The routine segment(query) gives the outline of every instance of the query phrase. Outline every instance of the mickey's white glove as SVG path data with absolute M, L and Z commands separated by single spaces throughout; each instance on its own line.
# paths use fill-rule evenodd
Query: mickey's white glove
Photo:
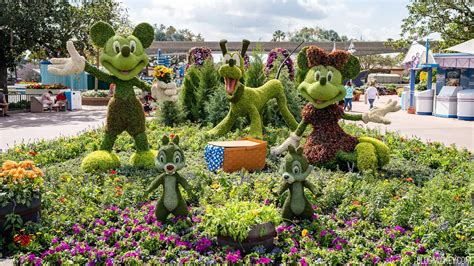
M 299 146 L 299 143 L 301 139 L 301 137 L 296 135 L 295 133 L 291 133 L 289 137 L 279 146 L 277 147 L 271 148 L 271 154 L 275 156 L 277 156 L 281 154 L 288 149 L 289 145 L 291 145 L 296 148 Z
M 68 52 L 71 57 L 69 58 L 52 58 L 51 61 L 52 64 L 48 66 L 48 71 L 56 75 L 61 75 L 61 76 L 73 74 L 78 74 L 84 70 L 86 61 L 84 57 L 79 55 L 79 54 L 75 48 L 72 41 L 67 41 L 66 45 Z
M 396 112 L 400 110 L 401 108 L 402 107 L 397 105 L 397 101 L 393 101 L 390 99 L 386 104 L 386 105 L 380 108 L 375 108 L 368 112 L 362 115 L 362 119 L 364 123 L 373 122 L 377 123 L 390 124 L 391 122 L 390 120 L 384 117 L 387 113 L 392 112 Z

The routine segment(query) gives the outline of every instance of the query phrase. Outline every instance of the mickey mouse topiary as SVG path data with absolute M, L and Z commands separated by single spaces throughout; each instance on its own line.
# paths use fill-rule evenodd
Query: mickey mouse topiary
M 134 29 L 132 34 L 127 36 L 117 35 L 111 26 L 104 22 L 98 22 L 91 27 L 90 36 L 94 44 L 103 50 L 99 58 L 102 65 L 107 69 L 109 73 L 100 70 L 86 61 L 84 57 L 80 56 L 71 41 L 67 41 L 67 48 L 71 58 L 51 58 L 52 65 L 49 66 L 49 71 L 58 75 L 67 75 L 86 71 L 103 81 L 116 84 L 115 94 L 109 103 L 105 131 L 105 135 L 99 150 L 87 155 L 81 166 L 84 171 L 88 172 L 115 168 L 119 165 L 116 155 L 105 156 L 105 153 L 111 153 L 117 136 L 124 131 L 128 132 L 134 139 L 137 152 L 131 156 L 131 164 L 140 168 L 153 168 L 156 152 L 150 150 L 145 130 L 145 117 L 141 103 L 134 94 L 134 86 L 150 91 L 150 86 L 136 77 L 148 63 L 149 59 L 144 49 L 150 46 L 154 38 L 154 31 L 152 26 L 146 23 L 138 24 Z

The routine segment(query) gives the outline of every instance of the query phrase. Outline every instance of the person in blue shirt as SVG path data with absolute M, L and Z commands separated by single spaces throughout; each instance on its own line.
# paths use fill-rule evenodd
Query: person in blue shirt
M 345 88 L 346 90 L 346 95 L 344 99 L 344 109 L 345 111 L 347 107 L 348 112 L 349 111 L 353 110 L 352 109 L 353 90 L 353 88 L 351 82 L 352 81 L 348 81 L 346 84 Z

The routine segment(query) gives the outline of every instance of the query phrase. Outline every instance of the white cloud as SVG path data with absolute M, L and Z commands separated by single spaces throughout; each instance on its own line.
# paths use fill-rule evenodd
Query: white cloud
M 134 23 L 143 22 L 170 25 L 180 29 L 187 28 L 196 33 L 201 33 L 207 41 L 218 40 L 222 38 L 235 41 L 244 38 L 252 40 L 270 40 L 274 30 L 293 31 L 304 26 L 313 27 L 317 26 L 327 29 L 333 29 L 342 34 L 356 38 L 362 37 L 367 40 L 384 40 L 389 37 L 394 38 L 398 36 L 401 19 L 406 16 L 405 4 L 397 0 L 370 1 L 366 0 L 239 0 L 174 0 L 170 1 L 156 0 L 152 1 L 142 0 L 123 0 L 124 4 L 128 9 L 130 17 Z

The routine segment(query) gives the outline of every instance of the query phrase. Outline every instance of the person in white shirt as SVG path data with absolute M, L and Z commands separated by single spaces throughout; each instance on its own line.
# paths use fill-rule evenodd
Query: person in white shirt
M 369 109 L 372 109 L 374 106 L 374 102 L 376 98 L 380 98 L 376 87 L 375 88 L 375 83 L 374 81 L 370 81 L 368 86 L 365 92 L 365 96 L 369 103 Z

